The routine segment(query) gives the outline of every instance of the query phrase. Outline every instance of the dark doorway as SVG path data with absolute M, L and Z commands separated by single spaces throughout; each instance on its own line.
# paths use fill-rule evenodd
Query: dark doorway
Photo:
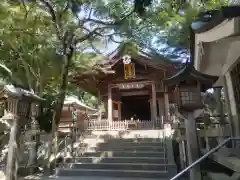
M 150 108 L 149 99 L 149 95 L 142 95 L 140 96 L 123 96 L 122 99 L 122 119 L 126 119 L 129 120 L 132 118 L 142 120 L 150 120 L 151 118 Z

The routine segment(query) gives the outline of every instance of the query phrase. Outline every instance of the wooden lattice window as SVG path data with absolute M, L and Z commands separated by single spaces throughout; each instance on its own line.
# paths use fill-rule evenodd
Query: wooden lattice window
M 231 71 L 230 73 L 231 75 L 232 82 L 234 94 L 236 105 L 236 109 L 239 114 L 240 112 L 240 63 L 238 63 Z

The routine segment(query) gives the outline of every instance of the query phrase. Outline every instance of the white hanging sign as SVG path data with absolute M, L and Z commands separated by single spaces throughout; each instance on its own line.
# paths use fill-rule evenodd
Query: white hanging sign
M 126 64 L 130 64 L 131 62 L 131 57 L 128 55 L 127 55 L 123 56 L 122 60 L 123 58 L 123 63 Z
M 119 89 L 142 89 L 145 85 L 143 83 L 139 83 L 134 82 L 130 83 L 124 83 L 118 84 Z

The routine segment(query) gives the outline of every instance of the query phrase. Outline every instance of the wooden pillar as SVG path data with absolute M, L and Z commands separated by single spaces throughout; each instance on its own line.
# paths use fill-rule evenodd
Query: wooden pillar
M 164 110 L 165 112 L 164 106 L 164 102 L 163 104 L 164 99 L 160 99 L 159 97 L 158 101 L 159 113 L 159 118 L 161 122 L 161 127 L 163 127 L 164 121 L 164 113 L 165 115 Z
M 108 119 L 109 123 L 112 123 L 113 116 L 112 118 L 113 110 L 112 95 L 112 88 L 110 84 L 108 86 Z
M 190 165 L 200 157 L 199 154 L 200 152 L 198 142 L 197 134 L 196 123 L 193 112 L 189 112 L 188 114 L 187 112 L 187 118 L 183 119 L 185 120 L 185 124 L 186 134 L 185 134 L 187 142 L 187 146 L 188 164 Z M 201 180 L 201 176 L 200 165 L 196 165 L 195 167 L 190 170 L 190 180 Z
M 161 104 L 160 99 L 157 99 L 158 105 L 158 112 L 159 120 L 161 120 L 162 113 L 161 110 L 161 106 L 162 108 Z
M 98 93 L 98 121 L 101 121 L 102 116 L 101 105 L 101 95 L 99 90 Z
M 169 104 L 169 98 L 167 90 L 164 92 L 164 99 L 165 113 L 165 118 L 168 122 L 170 120 L 169 117 L 169 113 L 170 109 Z
M 153 119 L 152 108 L 152 99 L 150 99 L 148 100 L 150 107 L 149 108 L 151 117 L 151 121 Z
M 121 102 L 118 102 L 118 120 L 121 121 Z
M 151 119 L 153 122 L 155 128 L 156 126 L 157 115 L 157 111 L 156 96 L 156 89 L 155 82 L 152 82 L 152 110 L 151 108 L 152 112 L 151 110 L 152 114 L 152 119 Z
M 162 81 L 162 85 L 164 92 L 164 104 L 165 110 L 164 114 L 165 116 L 165 121 L 169 121 L 169 113 L 170 109 L 169 104 L 168 89 L 168 88 Z M 168 77 L 167 76 L 167 72 L 165 70 L 164 72 L 164 78 Z

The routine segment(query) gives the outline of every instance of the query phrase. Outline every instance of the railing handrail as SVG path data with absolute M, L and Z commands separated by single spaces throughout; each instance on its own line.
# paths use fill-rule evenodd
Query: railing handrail
M 169 180 L 176 180 L 180 177 L 185 173 L 187 172 L 195 166 L 197 165 L 204 160 L 209 156 L 213 154 L 213 153 L 217 151 L 222 147 L 228 143 L 229 141 L 234 140 L 240 140 L 240 137 L 230 137 L 228 138 L 224 141 L 214 148 L 213 148 L 204 155 L 198 159 L 190 165 L 184 169 L 176 175 Z

